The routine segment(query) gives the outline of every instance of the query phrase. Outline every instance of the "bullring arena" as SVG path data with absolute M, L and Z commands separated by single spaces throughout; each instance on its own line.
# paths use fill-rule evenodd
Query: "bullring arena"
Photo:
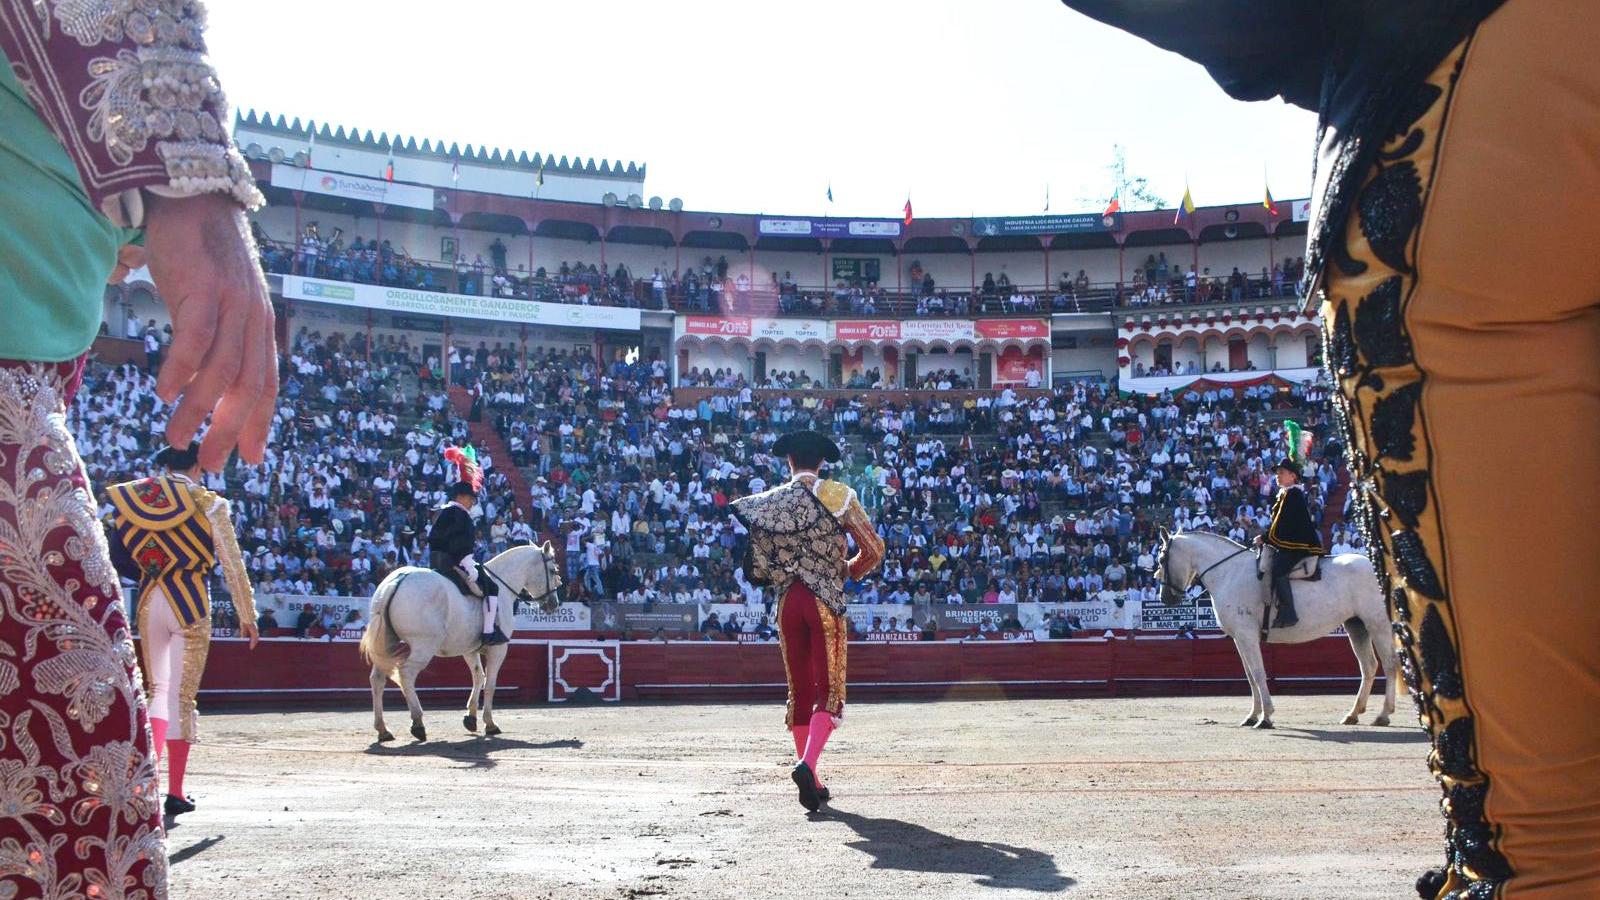
M 780 697 L 771 685 L 727 688 L 715 704 L 709 687 L 668 687 L 666 655 L 687 679 L 781 679 L 774 646 L 645 644 L 637 658 L 622 654 L 625 689 L 659 699 L 608 702 L 601 656 L 556 672 L 579 691 L 570 701 L 532 704 L 510 698 L 549 698 L 547 646 L 518 641 L 502 675 L 501 736 L 468 735 L 460 719 L 465 669 L 455 660 L 438 661 L 423 678 L 429 741 L 411 741 L 393 687 L 387 712 L 399 741 L 377 744 L 368 711 L 263 708 L 217 692 L 229 710 L 206 715 L 191 770 L 208 795 L 203 816 L 187 816 L 171 831 L 174 888 L 186 895 L 214 886 L 236 897 L 815 897 L 814 873 L 826 873 L 828 897 L 1016 897 L 1056 893 L 1074 897 L 1386 898 L 1431 862 L 1437 792 L 1425 774 L 1426 739 L 1401 711 L 1397 727 L 1342 726 L 1346 692 L 1281 695 L 1275 731 L 1237 728 L 1248 705 L 1228 641 L 1204 640 L 984 646 L 854 644 L 862 685 L 823 765 L 836 799 L 815 816 L 794 805 Z M 1317 667 L 1354 674 L 1345 641 L 1329 639 L 1274 658 L 1282 692 Z M 303 653 L 364 686 L 353 644 L 269 641 L 258 650 L 257 666 Z M 964 651 L 990 657 L 966 663 L 968 685 L 891 687 L 889 667 L 914 681 L 920 657 Z M 1136 695 L 1192 689 L 1202 682 L 1223 695 L 1164 697 Z M 1078 684 L 1019 685 L 1041 669 Z M 1020 665 L 1024 653 L 1048 648 L 1055 662 Z M 215 649 L 239 659 L 238 644 L 219 640 Z M 1339 683 L 1321 678 L 1302 683 L 1331 692 Z M 784 854 L 799 840 L 803 869 Z

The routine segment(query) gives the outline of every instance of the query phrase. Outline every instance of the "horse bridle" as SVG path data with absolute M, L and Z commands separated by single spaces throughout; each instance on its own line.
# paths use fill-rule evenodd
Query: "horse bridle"
M 559 574 L 551 554 L 546 554 L 542 548 L 535 547 L 540 553 L 542 566 L 544 570 L 546 590 L 538 595 L 531 595 L 525 588 L 515 589 L 485 564 L 482 569 L 508 591 L 514 592 L 516 600 L 544 607 L 545 601 L 554 596 L 560 602 L 559 592 L 560 588 L 556 580 Z
M 1203 580 L 1204 576 L 1223 564 L 1236 557 L 1251 550 L 1249 546 L 1243 547 L 1212 564 L 1200 572 L 1191 576 L 1190 580 L 1181 590 L 1170 583 L 1167 577 L 1167 563 L 1170 550 L 1170 538 L 1163 542 L 1158 567 L 1162 573 L 1161 584 L 1161 600 L 1165 604 L 1170 593 L 1178 593 L 1180 601 L 1197 583 L 1209 595 L 1210 590 Z

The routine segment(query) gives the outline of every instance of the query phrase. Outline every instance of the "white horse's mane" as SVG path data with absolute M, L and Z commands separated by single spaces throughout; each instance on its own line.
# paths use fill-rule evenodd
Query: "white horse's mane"
M 1207 537 L 1222 541 L 1236 548 L 1244 549 L 1246 545 L 1240 543 L 1222 534 L 1205 530 L 1190 530 L 1170 533 L 1170 537 L 1187 536 Z

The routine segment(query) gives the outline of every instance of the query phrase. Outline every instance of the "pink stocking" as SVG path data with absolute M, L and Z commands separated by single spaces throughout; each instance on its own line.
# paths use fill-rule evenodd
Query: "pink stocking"
M 164 752 L 168 730 L 168 720 L 159 718 L 151 718 L 150 722 L 152 734 L 152 750 L 157 761 L 161 760 Z
M 183 781 L 190 749 L 190 742 L 183 740 L 170 740 L 168 744 L 168 788 L 167 793 L 172 796 L 183 798 Z
M 810 769 L 815 773 L 821 755 L 828 739 L 835 727 L 832 716 L 825 711 L 817 711 L 811 718 L 808 738 L 802 759 Z

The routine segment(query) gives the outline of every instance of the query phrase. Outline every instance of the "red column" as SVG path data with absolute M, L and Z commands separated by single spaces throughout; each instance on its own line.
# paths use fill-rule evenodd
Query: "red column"
M 521 362 L 521 370 L 526 372 L 527 364 L 527 325 L 520 325 Z
M 821 239 L 822 251 L 822 284 L 825 293 L 831 284 L 831 280 L 829 276 L 829 250 L 831 241 L 827 239 Z
M 1051 282 L 1050 275 L 1050 253 L 1052 236 L 1047 235 L 1043 237 L 1044 260 L 1044 280 L 1045 292 L 1048 293 Z
M 366 361 L 370 367 L 372 357 L 373 331 L 374 318 L 372 310 L 369 308 L 366 314 L 367 336 L 366 349 Z
M 450 320 L 447 316 L 444 320 L 444 343 L 441 349 L 441 366 L 443 373 L 443 379 L 447 390 L 451 385 L 453 375 L 449 361 L 450 350 L 452 346 Z

